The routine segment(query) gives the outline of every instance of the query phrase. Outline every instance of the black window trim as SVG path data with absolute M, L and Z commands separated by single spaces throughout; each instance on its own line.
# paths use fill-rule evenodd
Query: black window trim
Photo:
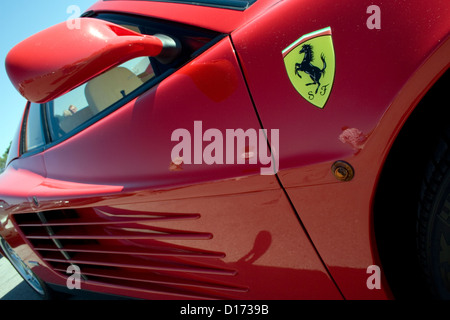
M 158 2 L 171 3 L 191 5 L 211 7 L 215 8 L 228 9 L 240 11 L 244 11 L 254 4 L 258 0 L 139 0 L 137 1 Z M 113 1 L 111 0 L 102 0 L 105 1 Z
M 26 126 L 28 121 L 28 116 L 31 105 L 31 102 L 28 101 L 26 105 L 25 112 L 23 116 L 23 119 L 20 133 L 20 137 L 19 142 L 20 140 L 19 151 L 19 156 L 26 154 L 25 149 L 26 130 Z

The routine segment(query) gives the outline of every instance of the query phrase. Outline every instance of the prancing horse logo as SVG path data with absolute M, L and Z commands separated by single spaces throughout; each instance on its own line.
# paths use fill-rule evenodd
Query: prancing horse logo
M 320 81 L 321 76 L 325 74 L 326 64 L 325 57 L 323 53 L 321 55 L 321 59 L 323 63 L 323 68 L 321 69 L 311 64 L 311 61 L 314 59 L 312 46 L 308 44 L 304 44 L 299 54 L 304 53 L 303 62 L 295 64 L 295 74 L 302 78 L 299 72 L 301 71 L 309 75 L 313 83 L 307 83 L 306 86 L 317 84 L 317 88 L 315 91 L 316 95 L 320 87 Z
M 309 102 L 320 108 L 324 107 L 330 95 L 334 80 L 335 68 L 335 58 L 333 45 L 331 35 L 331 28 L 329 27 L 305 35 L 300 38 L 282 51 L 285 65 L 290 81 L 299 94 Z M 322 66 L 318 65 L 314 60 L 315 54 L 320 54 Z

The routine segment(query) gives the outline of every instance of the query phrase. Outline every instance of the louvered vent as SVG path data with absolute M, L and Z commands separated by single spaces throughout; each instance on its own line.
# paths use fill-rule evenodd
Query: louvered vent
M 207 251 L 186 246 L 176 245 L 164 240 L 186 240 L 186 244 L 191 240 L 210 240 L 213 234 L 155 227 L 159 221 L 200 219 L 200 214 L 181 214 L 138 212 L 103 207 L 73 210 L 63 210 L 34 213 L 18 214 L 14 216 L 17 225 L 22 231 L 39 255 L 57 272 L 67 277 L 66 271 L 71 264 L 77 265 L 86 281 L 103 283 L 114 286 L 130 288 L 155 294 L 159 294 L 198 298 L 230 298 L 233 292 L 239 293 L 246 292 L 247 288 L 240 286 L 230 285 L 230 278 L 236 274 L 236 270 L 226 268 L 220 259 L 224 258 L 224 253 Z

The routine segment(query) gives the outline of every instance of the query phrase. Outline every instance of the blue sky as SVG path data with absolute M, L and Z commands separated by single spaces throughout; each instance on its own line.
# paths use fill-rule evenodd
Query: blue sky
M 16 130 L 22 115 L 26 101 L 16 90 L 9 80 L 5 70 L 5 59 L 8 52 L 17 44 L 28 37 L 40 31 L 58 23 L 65 21 L 73 16 L 73 11 L 68 12 L 68 8 L 74 5 L 79 7 L 82 13 L 88 9 L 97 0 L 39 0 L 35 1 L 25 0 L 10 0 L 2 2 L 2 17 L 0 21 L 0 86 L 0 157 L 8 146 Z

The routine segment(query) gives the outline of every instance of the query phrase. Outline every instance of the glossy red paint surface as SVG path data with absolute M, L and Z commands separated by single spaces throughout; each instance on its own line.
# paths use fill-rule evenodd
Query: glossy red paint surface
M 401 12 L 383 6 L 383 19 L 394 20 L 401 22 L 409 21 L 408 16 L 418 17 L 414 24 L 398 25 L 396 29 L 385 26 L 379 31 L 374 32 L 365 27 L 361 14 L 369 4 L 362 2 L 350 7 L 343 3 L 323 2 L 324 6 L 334 9 L 325 12 L 319 7 L 297 13 L 292 2 L 284 2 L 275 7 L 269 15 L 235 33 L 233 39 L 264 128 L 283 128 L 283 138 L 280 142 L 280 178 L 313 240 L 346 297 L 352 298 L 363 297 L 365 293 L 374 298 L 379 291 L 367 292 L 364 282 L 367 265 L 379 264 L 373 251 L 374 243 L 369 231 L 372 227 L 371 213 L 373 192 L 381 166 L 389 148 L 389 141 L 386 133 L 394 134 L 420 93 L 425 91 L 435 76 L 448 67 L 448 61 L 439 57 L 431 76 L 417 75 L 417 80 L 423 81 L 415 91 L 409 91 L 409 104 L 394 103 L 396 96 L 414 73 L 429 66 L 422 66 L 425 57 L 429 57 L 442 39 L 448 35 L 449 23 L 444 17 L 439 18 L 439 5 L 425 4 L 433 19 L 433 24 L 427 24 L 419 18 L 424 8 L 415 4 L 407 5 L 408 9 Z M 295 93 L 285 76 L 281 59 L 269 59 L 262 69 L 256 64 L 259 52 L 263 51 L 268 56 L 274 57 L 299 36 L 324 26 L 331 26 L 336 54 L 336 76 L 332 94 L 324 110 L 312 108 Z M 356 174 L 355 179 L 348 183 L 338 182 L 330 173 L 331 164 L 338 159 L 347 160 L 354 166 Z M 356 128 L 360 133 L 359 144 L 353 146 L 341 138 L 349 128 Z M 276 90 L 271 90 L 270 77 L 285 80 Z M 349 268 L 360 269 L 353 274 L 361 280 L 348 283 Z M 303 21 L 300 28 L 294 31 L 289 27 L 299 20 Z M 279 41 L 267 43 L 264 38 L 275 39 L 283 29 L 283 37 L 278 37 Z M 396 117 L 386 117 L 385 112 L 398 112 L 397 108 L 402 109 Z M 442 47 L 440 55 L 449 53 L 447 44 Z M 390 128 L 379 128 L 380 122 L 389 124 Z M 334 12 L 345 12 L 345 20 Z M 275 19 L 283 17 L 274 30 Z M 308 21 L 308 16 L 318 17 Z M 408 52 L 407 59 L 403 52 Z
M 36 246 L 48 236 L 34 231 L 33 213 L 41 211 L 66 214 L 71 218 L 48 222 L 64 228 L 58 236 L 62 239 L 98 240 L 90 246 L 69 243 L 68 249 L 76 253 L 72 262 L 81 265 L 90 280 L 83 282 L 83 289 L 147 299 L 209 298 L 230 299 L 392 299 L 388 283 L 383 279 L 381 290 L 369 290 L 366 282 L 368 265 L 380 265 L 373 232 L 373 199 L 382 167 L 397 134 L 419 100 L 449 65 L 450 43 L 448 39 L 449 21 L 441 10 L 449 7 L 444 2 L 405 4 L 400 11 L 395 3 L 383 5 L 383 26 L 381 30 L 370 30 L 365 26 L 367 2 L 349 3 L 259 0 L 244 12 L 196 6 L 139 1 L 100 1 L 90 9 L 102 12 L 123 12 L 166 19 L 230 34 L 143 94 L 77 134 L 41 153 L 14 160 L 0 177 L 0 198 L 5 204 L 0 216 L 5 222 L 0 232 L 16 248 L 25 248 L 39 264 L 35 272 L 51 283 L 65 285 L 64 261 L 43 245 Z M 170 140 L 175 129 L 184 128 L 194 133 L 194 121 L 201 121 L 203 131 L 213 127 L 224 133 L 229 128 L 280 130 L 278 175 L 260 175 L 260 164 L 193 165 L 174 165 L 170 156 L 176 142 Z M 336 57 L 336 76 L 331 95 L 324 109 L 316 108 L 298 95 L 287 76 L 281 51 L 301 36 L 329 26 L 331 30 Z M 332 175 L 331 167 L 335 160 L 346 160 L 355 168 L 355 178 L 349 182 L 340 182 Z M 248 145 L 236 154 L 244 154 L 254 145 Z
M 400 12 L 387 4 L 383 6 L 383 21 L 399 21 L 396 27 L 384 25 L 380 31 L 369 30 L 365 25 L 366 16 L 362 15 L 370 3 L 362 2 L 352 5 L 322 0 L 321 5 L 297 12 L 294 2 L 286 1 L 274 7 L 271 12 L 233 34 L 233 40 L 264 128 L 283 128 L 283 134 L 280 140 L 280 171 L 279 176 L 316 246 L 345 296 L 351 298 L 366 297 L 370 298 L 381 297 L 387 293 L 378 291 L 369 292 L 363 280 L 367 278 L 366 270 L 368 265 L 379 264 L 370 232 L 372 225 L 372 198 L 380 169 L 396 131 L 420 94 L 426 90 L 435 77 L 448 67 L 448 59 L 442 59 L 442 55 L 448 54 L 448 39 L 449 21 L 439 14 L 442 2 L 405 5 L 407 9 Z M 336 56 L 336 75 L 332 93 L 324 110 L 313 108 L 295 92 L 286 77 L 282 59 L 276 57 L 281 55 L 281 51 L 301 35 L 331 25 Z M 355 179 L 348 183 L 339 182 L 331 174 L 331 164 L 337 160 L 347 160 L 355 167 Z M 446 44 L 441 47 L 437 63 L 428 76 L 414 74 L 420 70 L 430 68 L 422 65 L 438 46 L 441 39 L 447 39 Z M 396 103 L 395 99 L 405 84 L 413 79 L 422 83 L 414 90 L 408 91 L 408 102 Z M 348 133 L 356 129 L 360 136 L 353 145 L 342 136 Z M 271 82 L 273 78 L 282 79 L 275 91 Z M 261 52 L 272 59 L 266 59 L 261 68 Z M 349 274 L 353 274 L 357 281 L 348 282 Z M 426 18 L 421 14 L 425 9 L 431 14 Z M 433 24 L 425 23 L 428 18 L 433 16 Z M 408 23 L 412 16 L 417 17 L 414 23 Z M 385 112 L 398 114 L 388 117 Z M 380 128 L 380 123 L 386 123 L 387 127 Z M 341 14 L 335 12 L 345 12 L 345 20 Z M 328 8 L 333 10 L 322 10 L 322 6 Z

